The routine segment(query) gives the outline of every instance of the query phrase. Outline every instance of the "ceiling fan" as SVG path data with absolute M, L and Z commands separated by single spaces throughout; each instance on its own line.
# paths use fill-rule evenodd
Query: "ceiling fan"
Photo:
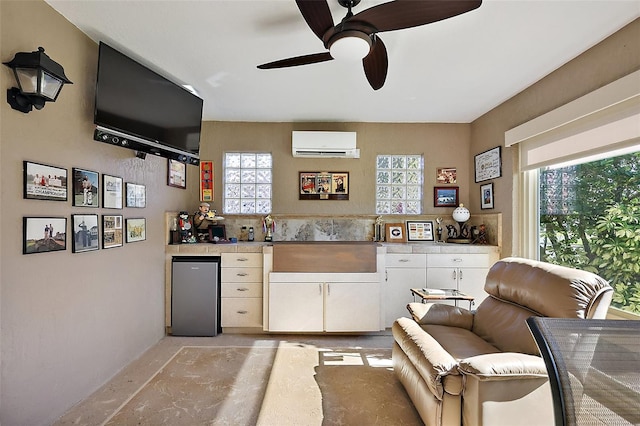
M 309 27 L 323 43 L 328 52 L 317 53 L 289 58 L 259 65 L 258 69 L 267 69 L 282 68 L 317 63 L 338 59 L 362 60 L 365 74 L 369 83 L 374 90 L 380 89 L 385 83 L 388 66 L 388 59 L 385 45 L 377 34 L 381 32 L 397 30 L 419 26 L 442 20 L 468 12 L 481 6 L 482 0 L 398 0 L 385 3 L 369 8 L 354 15 L 351 9 L 359 4 L 361 0 L 338 0 L 339 4 L 348 9 L 346 16 L 335 27 L 327 0 L 296 0 L 296 4 Z

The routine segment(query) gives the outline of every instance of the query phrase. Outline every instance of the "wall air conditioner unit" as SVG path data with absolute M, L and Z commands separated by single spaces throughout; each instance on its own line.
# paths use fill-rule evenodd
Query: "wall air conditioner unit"
M 316 131 L 292 131 L 292 153 L 294 157 L 323 158 L 360 158 L 360 150 L 356 148 L 356 132 Z

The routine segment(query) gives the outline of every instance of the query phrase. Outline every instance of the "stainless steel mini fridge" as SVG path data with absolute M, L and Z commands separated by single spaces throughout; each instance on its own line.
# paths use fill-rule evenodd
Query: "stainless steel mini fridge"
M 191 257 L 175 256 L 172 260 L 172 272 L 171 327 L 172 335 L 181 336 L 216 336 L 220 330 L 219 314 L 220 310 L 220 257 Z

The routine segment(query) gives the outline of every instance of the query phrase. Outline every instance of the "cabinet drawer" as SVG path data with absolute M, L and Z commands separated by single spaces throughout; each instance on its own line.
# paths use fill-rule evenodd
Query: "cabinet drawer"
M 262 268 L 253 268 L 239 267 L 235 268 L 221 268 L 221 283 L 238 282 L 255 282 L 262 283 L 263 278 L 262 275 Z
M 386 267 L 401 268 L 425 268 L 427 263 L 427 259 L 425 254 L 387 254 L 385 257 Z
M 223 283 L 221 286 L 221 297 L 224 298 L 230 297 L 241 298 L 245 298 L 262 297 L 262 291 L 263 287 L 262 283 Z
M 262 267 L 262 260 L 263 256 L 262 253 L 221 253 L 221 268 L 223 269 L 227 267 Z
M 428 267 L 489 267 L 489 254 L 429 254 Z
M 221 301 L 221 327 L 262 327 L 262 298 L 223 298 Z

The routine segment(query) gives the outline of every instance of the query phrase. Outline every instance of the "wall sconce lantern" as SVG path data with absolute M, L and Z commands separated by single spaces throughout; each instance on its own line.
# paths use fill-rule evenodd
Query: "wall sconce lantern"
M 13 109 L 26 113 L 30 112 L 33 108 L 42 109 L 47 101 L 55 102 L 64 84 L 74 84 L 65 76 L 63 67 L 54 61 L 44 53 L 44 48 L 40 47 L 35 51 L 30 53 L 22 52 L 16 53 L 12 61 L 3 64 L 13 69 L 18 86 L 7 90 L 7 101 Z

